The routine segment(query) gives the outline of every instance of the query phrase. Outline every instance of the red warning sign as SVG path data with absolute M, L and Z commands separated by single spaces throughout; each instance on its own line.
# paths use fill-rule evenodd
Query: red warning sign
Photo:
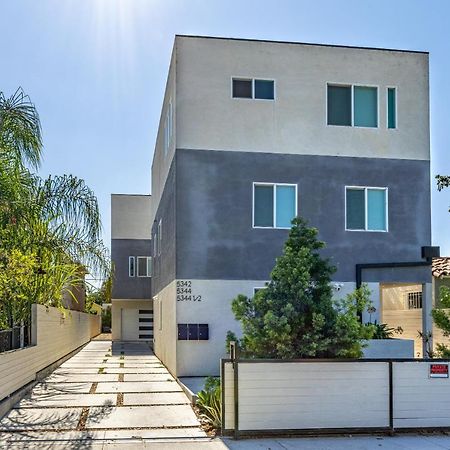
M 432 378 L 449 378 L 449 368 L 448 364 L 430 364 L 429 371 L 429 377 Z

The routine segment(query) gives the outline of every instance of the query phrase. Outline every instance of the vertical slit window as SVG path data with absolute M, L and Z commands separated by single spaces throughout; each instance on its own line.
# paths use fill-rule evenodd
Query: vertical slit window
M 135 258 L 134 256 L 130 256 L 129 259 L 129 277 L 134 277 L 135 275 Z
M 397 126 L 397 122 L 396 111 L 397 107 L 396 102 L 396 89 L 394 88 L 388 88 L 387 91 L 387 101 L 388 105 L 387 112 L 387 116 L 388 128 L 391 129 L 395 129 Z

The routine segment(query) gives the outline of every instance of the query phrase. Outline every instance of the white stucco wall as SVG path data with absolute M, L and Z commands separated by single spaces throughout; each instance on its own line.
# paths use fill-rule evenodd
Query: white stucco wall
M 156 295 L 153 299 L 154 322 L 153 326 L 154 340 L 154 350 L 156 354 L 171 373 L 175 376 L 179 375 L 177 368 L 177 325 L 176 302 L 176 280 L 167 286 Z
M 176 104 L 177 116 L 177 148 L 325 155 L 411 159 L 429 160 L 430 155 L 429 140 L 428 73 L 428 54 L 407 52 L 282 43 L 219 39 L 210 39 L 178 36 L 176 40 L 177 62 Z M 326 125 L 326 83 L 357 84 L 378 86 L 379 128 L 358 128 Z M 231 99 L 231 77 L 274 79 L 276 84 L 276 101 Z M 398 130 L 387 130 L 386 105 L 386 87 L 397 87 L 398 111 Z
M 156 353 L 169 368 L 174 367 L 173 356 L 176 352 L 176 376 L 194 376 L 219 375 L 220 369 L 220 359 L 226 356 L 225 344 L 227 331 L 232 331 L 240 336 L 240 325 L 235 319 L 231 309 L 231 302 L 239 294 L 252 296 L 255 288 L 265 287 L 265 280 L 182 280 L 191 282 L 192 296 L 201 296 L 201 301 L 176 301 L 176 280 L 158 294 L 154 309 L 155 349 Z M 177 327 L 179 323 L 186 324 L 209 324 L 209 340 L 203 341 L 178 340 Z M 379 302 L 379 294 L 378 283 L 368 283 L 372 293 L 372 300 L 378 311 L 371 316 L 372 322 L 378 318 Z M 334 292 L 335 297 L 343 297 L 355 289 L 355 283 L 335 283 L 340 286 L 340 290 Z M 161 297 L 163 301 L 163 330 L 158 332 L 159 316 L 160 312 L 157 303 Z M 369 317 L 363 316 L 367 322 Z M 174 341 L 177 349 L 173 348 Z
M 151 195 L 111 194 L 111 239 L 151 239 Z

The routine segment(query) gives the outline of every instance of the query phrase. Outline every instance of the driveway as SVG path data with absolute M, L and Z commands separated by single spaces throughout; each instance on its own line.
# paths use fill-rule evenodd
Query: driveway
M 117 444 L 121 449 L 132 439 L 150 439 L 156 442 L 193 441 L 199 444 L 207 439 L 186 396 L 172 376 L 156 357 L 146 343 L 140 342 L 133 343 L 104 341 L 92 341 L 78 353 L 64 363 L 42 382 L 36 385 L 30 394 L 14 407 L 0 423 L 0 448 L 5 444 L 10 448 L 41 448 L 54 447 L 59 443 L 62 448 L 103 448 L 104 443 Z

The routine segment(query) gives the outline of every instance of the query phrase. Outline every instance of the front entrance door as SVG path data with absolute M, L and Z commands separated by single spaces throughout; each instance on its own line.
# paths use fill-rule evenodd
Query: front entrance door
M 121 312 L 122 334 L 121 339 L 125 341 L 131 341 L 138 340 L 139 318 L 138 309 L 126 308 L 122 308 Z

